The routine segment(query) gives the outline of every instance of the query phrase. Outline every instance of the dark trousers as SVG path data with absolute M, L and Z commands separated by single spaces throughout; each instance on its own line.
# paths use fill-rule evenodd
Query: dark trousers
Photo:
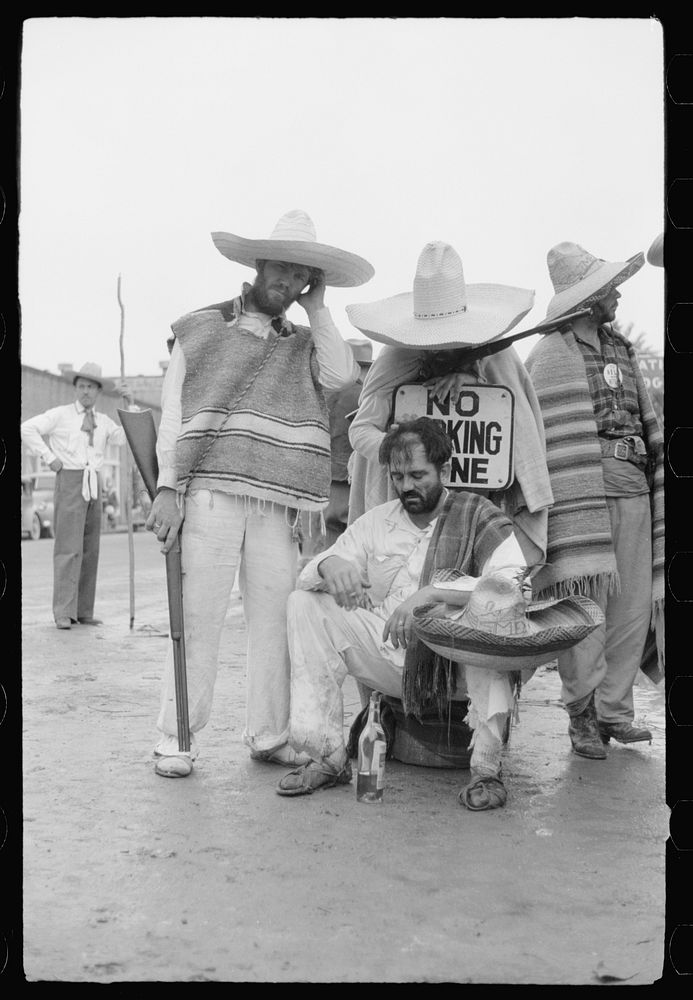
M 85 501 L 82 495 L 83 472 L 79 470 L 62 470 L 56 474 L 54 502 L 54 540 L 53 563 L 54 569 L 53 610 L 54 618 L 69 618 L 73 620 L 93 616 L 100 540 L 102 507 L 100 497 L 101 482 L 99 477 L 98 499 Z

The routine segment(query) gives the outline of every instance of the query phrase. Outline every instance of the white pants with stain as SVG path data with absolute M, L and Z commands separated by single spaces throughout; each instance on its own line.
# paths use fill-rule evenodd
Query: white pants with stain
M 348 673 L 365 685 L 386 695 L 400 698 L 405 652 L 382 640 L 384 620 L 372 612 L 359 608 L 346 612 L 328 593 L 298 590 L 291 594 L 288 604 L 288 632 L 291 661 L 291 712 L 289 741 L 296 751 L 305 751 L 318 761 L 330 757 L 332 761 L 346 761 L 342 685 Z M 513 695 L 507 673 L 458 665 L 457 698 L 471 700 L 467 723 L 474 731 L 470 768 L 479 775 L 493 775 L 499 772 L 504 727 L 513 705 Z
M 285 745 L 288 738 L 290 691 L 290 666 L 287 641 L 286 609 L 288 597 L 295 587 L 298 545 L 293 539 L 286 508 L 217 491 L 199 490 L 186 497 L 181 543 L 185 642 L 192 757 L 197 753 L 195 736 L 209 721 L 218 666 L 221 635 L 238 569 L 245 621 L 248 629 L 246 714 L 243 742 L 253 750 L 266 751 Z M 157 727 L 162 733 L 154 752 L 161 754 L 178 754 L 172 646 L 167 655 Z

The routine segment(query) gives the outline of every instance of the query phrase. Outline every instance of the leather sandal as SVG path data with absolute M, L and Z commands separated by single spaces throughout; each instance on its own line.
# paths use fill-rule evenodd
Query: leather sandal
M 279 764 L 285 766 L 298 766 L 311 763 L 312 759 L 309 755 L 303 752 L 297 752 L 287 745 L 285 745 L 272 751 L 251 751 L 250 757 L 253 760 L 265 763 Z
M 173 778 L 179 778 L 188 776 L 193 771 L 193 762 L 191 758 L 187 756 L 166 755 L 164 756 L 157 756 L 154 769 L 156 774 L 166 777 Z
M 507 792 L 499 774 L 498 776 L 490 776 L 478 777 L 462 789 L 458 795 L 458 801 L 472 811 L 479 811 L 502 807 L 507 801 Z M 473 804 L 472 797 L 476 793 L 479 798 L 478 804 Z
M 285 796 L 295 796 L 311 794 L 316 790 L 329 788 L 339 784 L 348 784 L 352 778 L 351 764 L 347 761 L 343 768 L 337 772 L 324 762 L 322 764 L 312 761 L 310 763 L 303 765 L 284 775 L 279 782 L 276 790 L 278 794 Z

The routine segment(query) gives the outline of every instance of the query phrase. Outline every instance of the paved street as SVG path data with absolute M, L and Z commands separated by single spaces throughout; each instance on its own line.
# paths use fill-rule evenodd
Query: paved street
M 23 542 L 24 967 L 27 979 L 72 982 L 424 982 L 544 984 L 651 983 L 660 977 L 664 959 L 664 857 L 669 815 L 664 799 L 664 697 L 643 675 L 636 691 L 637 715 L 654 733 L 653 745 L 611 746 L 607 762 L 589 761 L 571 754 L 556 671 L 543 669 L 525 686 L 503 769 L 510 797 L 504 810 L 474 814 L 461 808 L 456 797 L 469 772 L 416 767 L 389 760 L 382 806 L 358 804 L 354 783 L 297 800 L 278 797 L 273 789 L 284 769 L 251 761 L 240 741 L 244 710 L 245 630 L 238 595 L 227 616 L 212 720 L 200 737 L 201 755 L 191 778 L 174 782 L 153 775 L 151 753 L 168 625 L 163 557 L 150 533 L 135 533 L 135 626 L 130 630 L 127 534 L 104 534 L 95 612 L 105 625 L 57 632 L 51 619 L 52 541 Z M 344 685 L 347 726 L 360 705 L 354 683 Z

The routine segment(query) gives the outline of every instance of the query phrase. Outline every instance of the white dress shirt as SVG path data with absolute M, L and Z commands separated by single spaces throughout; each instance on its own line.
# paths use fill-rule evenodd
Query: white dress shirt
M 369 593 L 375 614 L 386 621 L 400 604 L 419 589 L 420 575 L 437 520 L 436 518 L 423 528 L 416 527 L 399 500 L 397 499 L 373 508 L 353 522 L 330 548 L 320 553 L 305 566 L 298 579 L 297 588 L 307 590 L 325 590 L 325 582 L 318 572 L 319 564 L 330 556 L 335 555 L 354 563 L 370 586 Z M 512 574 L 525 565 L 525 559 L 516 537 L 512 533 L 495 549 L 482 568 L 482 576 L 495 568 Z M 433 584 L 437 589 L 471 591 L 478 578 L 464 575 L 456 580 Z
M 181 395 L 186 369 L 185 358 L 181 345 L 175 340 L 162 388 L 161 405 L 162 411 L 157 440 L 157 457 L 159 468 L 158 486 L 176 489 L 177 481 L 176 456 L 176 445 L 182 422 Z M 357 380 L 362 372 L 354 357 L 351 347 L 341 336 L 332 319 L 329 308 L 323 307 L 310 316 L 310 328 L 315 344 L 322 386 L 327 391 L 340 389 Z M 265 340 L 269 333 L 273 317 L 263 314 L 243 311 L 229 326 L 237 326 Z
M 82 430 L 85 409 L 78 400 L 72 403 L 52 408 L 23 422 L 20 427 L 21 438 L 31 453 L 40 456 L 48 466 L 56 459 L 60 460 L 65 470 L 84 470 L 83 494 L 86 499 L 97 499 L 96 474 L 103 464 L 107 444 L 122 445 L 126 442 L 124 429 L 105 414 L 94 409 L 95 426 L 93 436 L 93 445 L 89 444 L 88 434 Z M 48 437 L 48 445 L 44 442 L 43 437 Z

